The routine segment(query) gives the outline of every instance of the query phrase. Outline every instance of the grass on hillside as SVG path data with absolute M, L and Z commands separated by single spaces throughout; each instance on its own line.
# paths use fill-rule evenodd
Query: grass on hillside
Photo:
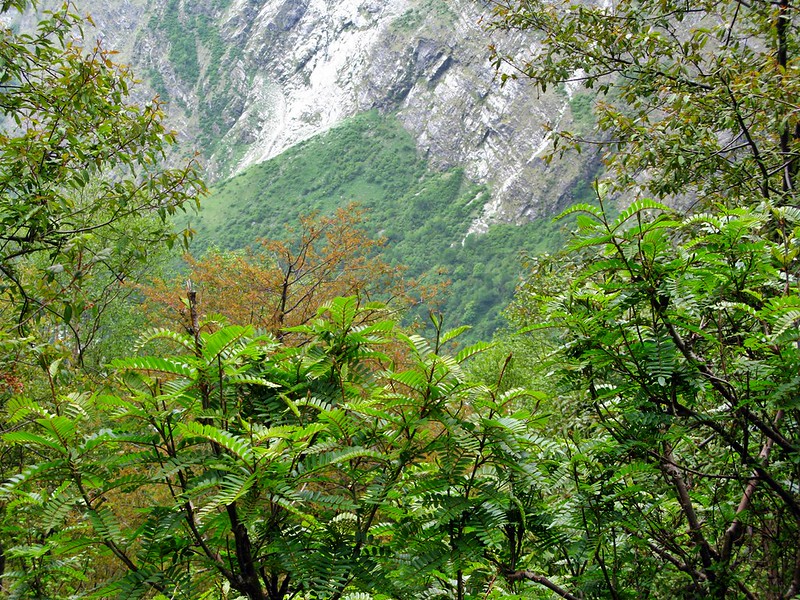
M 354 201 L 368 210 L 368 227 L 373 234 L 387 239 L 383 257 L 391 263 L 407 265 L 410 275 L 432 282 L 450 279 L 451 285 L 442 307 L 450 326 L 473 324 L 472 337 L 487 339 L 501 322 L 500 311 L 510 300 L 520 273 L 519 255 L 524 251 L 530 253 L 551 250 L 561 245 L 559 227 L 543 219 L 520 227 L 499 224 L 483 235 L 466 235 L 469 225 L 489 198 L 489 190 L 468 181 L 461 170 L 434 171 L 417 154 L 414 140 L 394 117 L 383 116 L 374 111 L 357 116 L 325 134 L 295 146 L 274 159 L 252 167 L 213 189 L 193 227 L 197 230 L 197 251 L 208 245 L 231 249 L 243 247 L 262 237 L 281 237 L 287 223 L 294 223 L 300 215 L 316 212 L 330 214 L 335 208 Z

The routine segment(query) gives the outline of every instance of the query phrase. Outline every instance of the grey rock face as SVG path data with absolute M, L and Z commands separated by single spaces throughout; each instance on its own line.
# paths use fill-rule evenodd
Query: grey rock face
M 575 182 L 598 169 L 597 157 L 584 155 L 567 167 L 548 168 L 540 158 L 549 146 L 545 126 L 570 120 L 569 97 L 565 91 L 536 95 L 525 82 L 510 81 L 502 87 L 487 57 L 491 38 L 480 21 L 486 17 L 483 3 L 467 0 L 177 0 L 144 3 L 131 0 L 83 0 L 78 9 L 91 13 L 112 44 L 127 47 L 137 72 L 150 79 L 155 73 L 169 92 L 170 114 L 178 127 L 214 150 L 207 163 L 212 177 L 223 177 L 279 154 L 292 145 L 326 130 L 352 115 L 371 109 L 397 113 L 406 129 L 416 138 L 419 151 L 439 168 L 462 166 L 470 179 L 491 185 L 492 199 L 472 228 L 478 233 L 495 221 L 517 222 L 551 213 L 565 203 Z M 195 36 L 197 73 L 185 71 L 173 60 L 177 34 L 159 25 L 168 17 L 182 26 L 177 35 Z M 503 39 L 505 47 L 530 47 L 531 39 Z
M 280 8 L 274 20 L 272 27 L 277 28 L 278 31 L 287 32 L 291 30 L 302 18 L 308 8 L 309 2 L 301 0 L 288 0 Z

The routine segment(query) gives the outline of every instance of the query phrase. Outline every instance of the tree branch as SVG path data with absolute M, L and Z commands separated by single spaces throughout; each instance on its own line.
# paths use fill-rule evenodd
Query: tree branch
M 544 576 L 527 570 L 519 570 L 503 573 L 504 577 L 509 581 L 517 581 L 526 580 L 535 582 L 549 589 L 561 597 L 567 600 L 580 600 L 578 597 L 568 592 Z

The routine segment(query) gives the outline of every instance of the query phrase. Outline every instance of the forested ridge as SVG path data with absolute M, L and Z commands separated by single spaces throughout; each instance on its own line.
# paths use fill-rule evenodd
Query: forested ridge
M 103 44 L 86 42 L 72 5 L 44 16 L 34 34 L 5 30 L 0 42 L 0 221 L 0 424 L 0 591 L 9 598 L 207 598 L 372 600 L 431 599 L 797 598 L 800 594 L 800 309 L 797 181 L 800 141 L 797 8 L 788 0 L 699 2 L 624 0 L 608 4 L 524 0 L 492 3 L 493 27 L 535 36 L 529 55 L 490 49 L 501 78 L 525 78 L 534 90 L 567 84 L 585 86 L 593 127 L 554 132 L 550 160 L 563 160 L 588 145 L 602 145 L 607 175 L 593 185 L 593 199 L 563 211 L 571 232 L 563 251 L 524 256 L 524 277 L 505 313 L 508 325 L 492 339 L 467 344 L 457 318 L 437 310 L 440 282 L 419 281 L 378 251 L 383 244 L 352 204 L 330 213 L 300 215 L 291 233 L 233 252 L 218 248 L 189 261 L 183 276 L 170 274 L 171 250 L 191 243 L 192 231 L 175 232 L 171 217 L 202 202 L 205 187 L 195 158 L 180 163 L 158 99 L 142 105 L 132 101 L 133 76 Z M 0 2 L 3 15 L 29 7 L 26 0 Z M 405 325 L 409 312 L 426 315 L 427 323 Z
M 195 231 L 192 249 L 196 255 L 207 249 L 239 251 L 252 245 L 254 239 L 287 239 L 286 225 L 297 226 L 299 215 L 329 214 L 347 198 L 356 202 L 361 211 L 361 225 L 374 240 L 383 240 L 374 249 L 385 262 L 405 269 L 406 276 L 433 286 L 447 284 L 437 298 L 439 309 L 451 316 L 453 326 L 471 325 L 465 337 L 472 341 L 487 339 L 504 323 L 501 313 L 512 296 L 519 277 L 520 256 L 555 250 L 562 246 L 565 223 L 540 218 L 518 225 L 493 223 L 484 234 L 469 231 L 491 195 L 489 188 L 471 183 L 460 167 L 438 172 L 419 156 L 413 139 L 393 116 L 372 111 L 356 116 L 323 135 L 318 136 L 211 188 L 200 213 L 188 215 L 186 220 Z M 583 186 L 584 200 L 592 201 L 589 186 Z M 424 320 L 430 305 L 419 310 Z

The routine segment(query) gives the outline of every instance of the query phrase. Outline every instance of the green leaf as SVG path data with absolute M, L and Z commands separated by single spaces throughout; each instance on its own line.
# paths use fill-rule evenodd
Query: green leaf
M 51 449 L 62 455 L 69 455 L 70 448 L 62 444 L 57 440 L 46 436 L 24 431 L 16 431 L 8 433 L 2 435 L 3 439 L 6 443 L 26 446 L 30 445 L 43 447 Z
M 441 340 L 441 344 L 445 344 L 459 336 L 463 333 L 471 329 L 471 326 L 465 325 L 452 330 L 446 332 L 442 335 Z
M 252 335 L 252 328 L 239 326 L 227 326 L 212 334 L 203 338 L 203 356 L 209 366 L 215 361 L 228 349 L 248 336 Z
M 586 203 L 577 203 L 579 204 L 574 204 L 563 211 L 553 218 L 554 221 L 558 221 L 577 213 L 583 213 L 595 218 L 597 225 L 604 221 L 605 217 L 601 209 L 593 205 Z
M 134 349 L 138 350 L 148 343 L 157 340 L 170 340 L 178 344 L 190 353 L 194 353 L 194 339 L 188 335 L 175 332 L 165 328 L 154 328 L 147 331 L 140 336 Z
M 193 380 L 197 379 L 197 369 L 185 361 L 179 358 L 164 358 L 151 356 L 149 357 L 135 357 L 124 359 L 116 359 L 111 362 L 111 365 L 118 370 L 127 370 L 151 373 L 158 373 L 183 377 Z
M 220 491 L 209 499 L 205 504 L 198 512 L 198 520 L 202 522 L 206 520 L 207 516 L 221 507 L 231 505 L 238 500 L 250 490 L 256 481 L 256 474 L 251 474 L 246 477 L 241 477 L 231 473 L 227 473 L 219 482 Z
M 633 217 L 647 211 L 658 211 L 667 214 L 672 212 L 670 208 L 661 203 L 651 199 L 641 199 L 634 202 L 618 215 L 618 217 L 611 223 L 609 227 L 612 232 L 617 230 L 626 222 Z
M 467 347 L 458 352 L 455 357 L 455 361 L 460 364 L 466 360 L 493 347 L 493 343 L 482 342 L 478 342 Z
M 242 461 L 244 467 L 250 470 L 253 470 L 253 455 L 250 440 L 240 437 L 211 425 L 205 425 L 194 422 L 187 422 L 177 424 L 177 430 L 183 435 L 191 437 L 202 437 L 219 445 L 224 448 L 237 457 Z

